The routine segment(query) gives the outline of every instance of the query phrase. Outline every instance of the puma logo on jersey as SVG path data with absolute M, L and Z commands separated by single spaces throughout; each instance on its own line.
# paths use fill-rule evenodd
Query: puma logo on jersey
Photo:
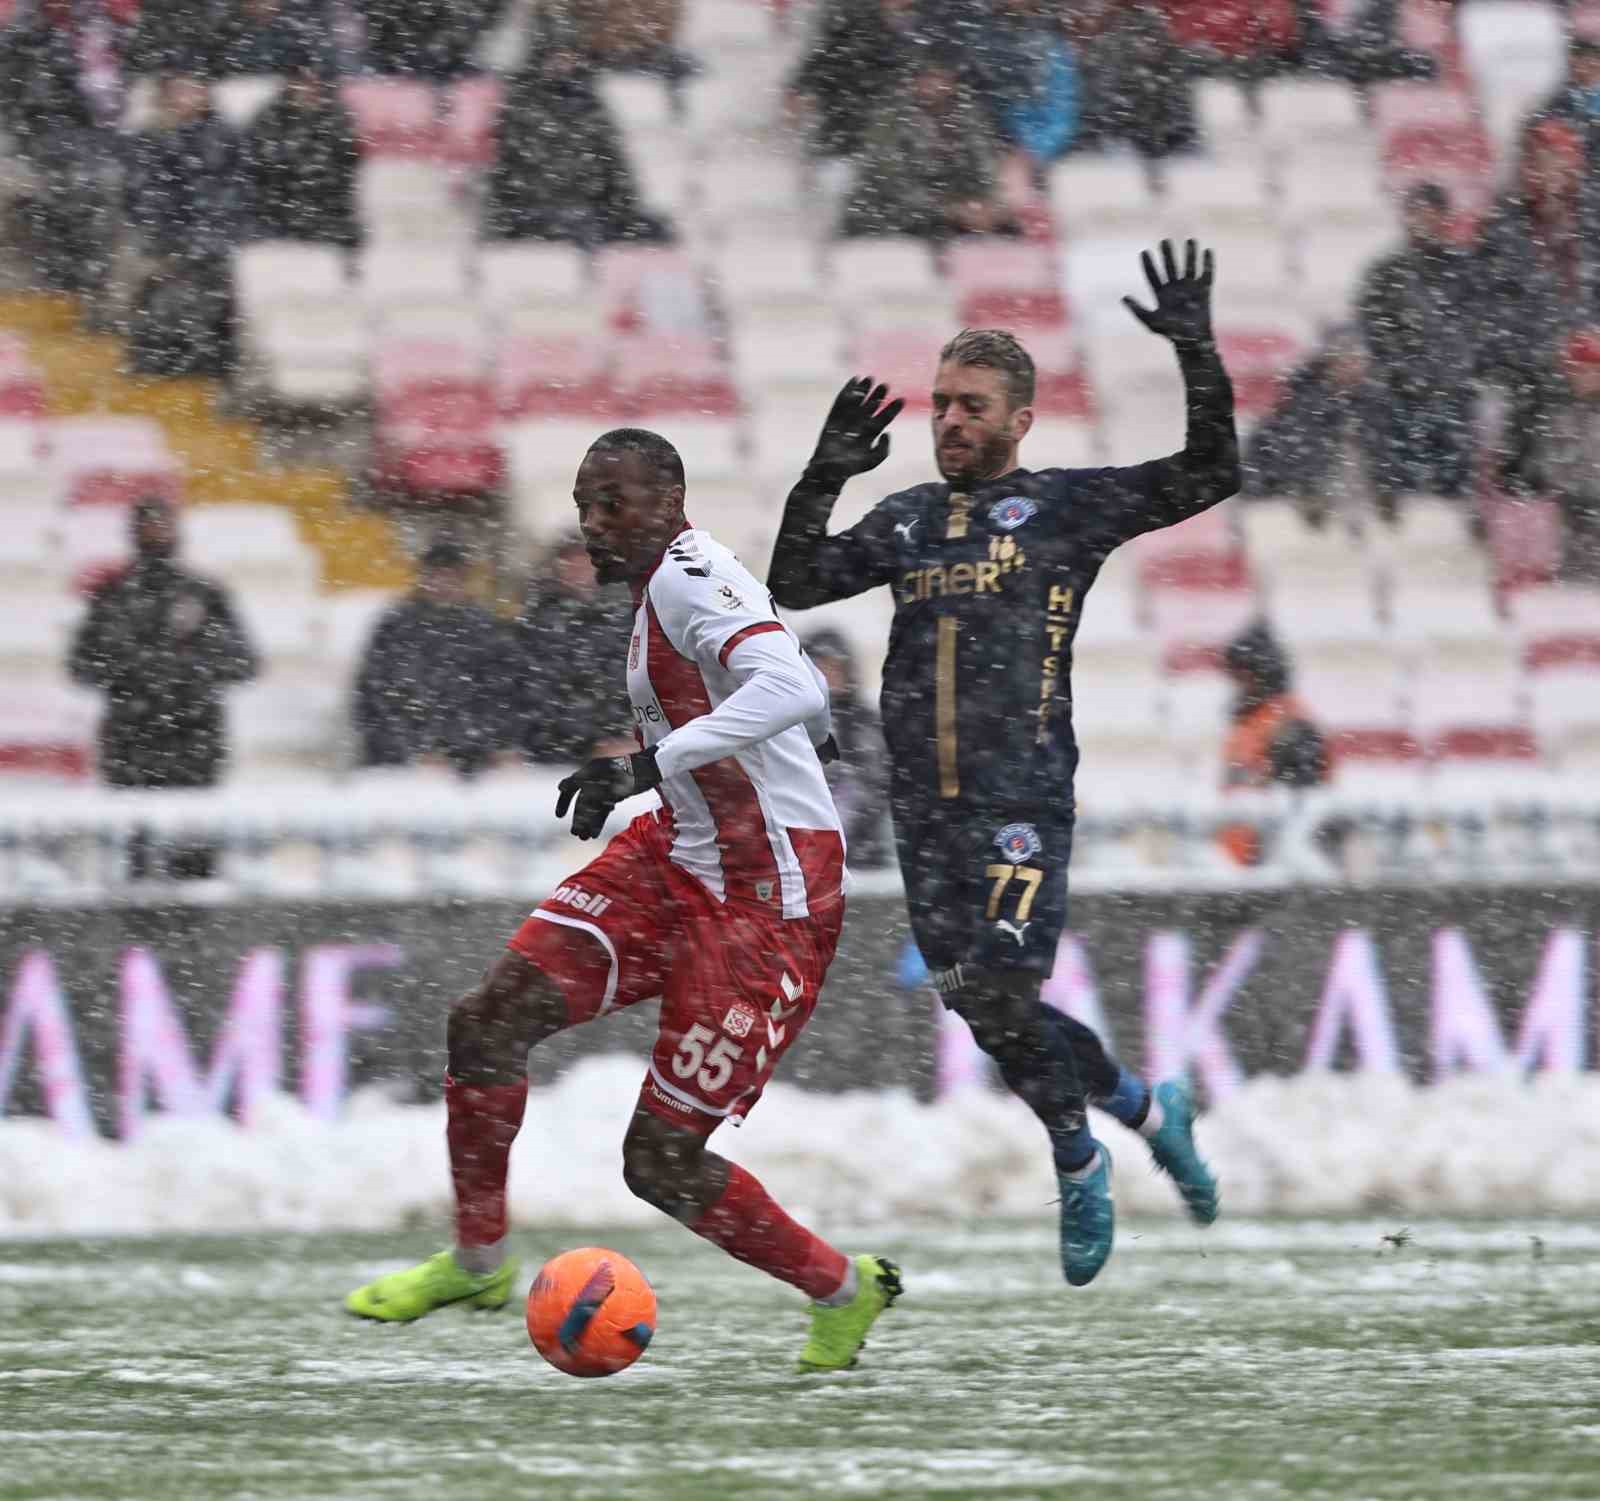
M 554 903 L 569 905 L 592 916 L 598 916 L 612 904 L 613 899 L 599 894 L 585 892 L 582 888 L 572 884 L 564 884 L 557 889 L 550 899 Z
M 893 529 L 904 541 L 908 546 L 913 544 L 913 532 L 920 518 L 914 518 L 908 521 L 893 524 Z
M 997 927 L 1006 931 L 1015 937 L 1019 947 L 1025 946 L 1025 929 L 1031 925 L 1031 920 L 1023 923 L 1019 926 L 1014 924 L 1007 920 L 1001 919 L 996 922 Z

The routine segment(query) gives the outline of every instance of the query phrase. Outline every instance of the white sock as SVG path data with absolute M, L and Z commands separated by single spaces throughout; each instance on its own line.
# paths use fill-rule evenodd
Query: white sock
M 505 1259 L 505 1241 L 501 1240 L 488 1245 L 471 1247 L 456 1246 L 453 1251 L 453 1258 L 461 1269 L 474 1275 L 485 1275 L 497 1269 Z
M 1152 1137 L 1158 1133 L 1164 1121 L 1164 1112 L 1160 1102 L 1152 1090 L 1147 1116 L 1138 1128 L 1138 1133 L 1147 1138 Z
M 855 1298 L 859 1289 L 859 1278 L 857 1266 L 851 1259 L 847 1264 L 844 1278 L 838 1289 L 827 1297 L 817 1300 L 823 1306 L 834 1307 L 846 1305 Z

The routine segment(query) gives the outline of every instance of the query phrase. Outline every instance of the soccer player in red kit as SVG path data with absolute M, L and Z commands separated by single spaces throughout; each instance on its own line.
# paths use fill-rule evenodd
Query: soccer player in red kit
M 830 748 L 827 690 L 760 585 L 728 550 L 685 520 L 683 463 L 669 441 L 643 429 L 617 429 L 598 438 L 581 464 L 574 492 L 585 543 L 601 583 L 629 582 L 637 609 L 626 674 L 641 750 L 633 756 L 595 759 L 561 783 L 557 812 L 581 839 L 597 837 L 616 803 L 652 788 L 661 798 L 533 911 L 478 987 L 453 1004 L 448 1021 L 447 1133 L 456 1203 L 456 1245 L 413 1268 L 376 1279 L 345 1299 L 352 1314 L 406 1322 L 451 1302 L 498 1308 L 508 1300 L 517 1265 L 506 1253 L 508 1155 L 525 1111 L 528 1050 L 561 1030 L 659 996 L 661 1028 L 623 1145 L 623 1175 L 631 1191 L 734 1256 L 801 1290 L 812 1300 L 812 1325 L 801 1368 L 827 1371 L 852 1364 L 871 1324 L 900 1291 L 898 1268 L 873 1254 L 848 1257 L 790 1218 L 752 1175 L 706 1148 L 717 1126 L 747 1113 L 809 1017 L 836 947 L 844 909 L 844 842 L 818 754 Z

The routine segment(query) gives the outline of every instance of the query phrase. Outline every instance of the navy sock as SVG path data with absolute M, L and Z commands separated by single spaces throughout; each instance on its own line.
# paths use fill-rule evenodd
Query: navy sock
M 1097 1143 L 1090 1133 L 1087 1123 L 1083 1122 L 1073 1128 L 1056 1127 L 1050 1130 L 1054 1163 L 1058 1173 L 1071 1173 L 1088 1166 L 1097 1149 Z
M 1142 1126 L 1148 1116 L 1151 1102 L 1151 1089 L 1141 1078 L 1122 1066 L 1118 1071 L 1115 1088 L 1103 1098 L 1095 1101 L 1100 1107 L 1124 1125 L 1135 1130 Z

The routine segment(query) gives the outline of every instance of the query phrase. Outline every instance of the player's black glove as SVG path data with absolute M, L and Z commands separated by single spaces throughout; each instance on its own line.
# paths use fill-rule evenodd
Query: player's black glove
M 869 376 L 850 380 L 836 397 L 805 473 L 807 479 L 835 494 L 850 477 L 870 471 L 880 465 L 888 455 L 890 443 L 886 430 L 904 406 L 900 398 L 884 405 L 889 389 Z
M 576 800 L 572 821 L 572 833 L 582 841 L 597 837 L 617 803 L 639 793 L 655 788 L 661 781 L 653 748 L 627 756 L 595 758 L 558 784 L 557 819 L 564 819 L 569 806 Z
M 1171 240 L 1164 239 L 1159 243 L 1166 279 L 1159 274 L 1149 252 L 1141 252 L 1141 261 L 1156 302 L 1154 310 L 1144 308 L 1129 297 L 1122 298 L 1125 305 L 1146 327 L 1181 347 L 1208 344 L 1212 338 L 1210 301 L 1214 272 L 1213 252 L 1206 250 L 1197 270 L 1197 245 L 1193 239 L 1186 240 L 1184 270 L 1179 273 Z

